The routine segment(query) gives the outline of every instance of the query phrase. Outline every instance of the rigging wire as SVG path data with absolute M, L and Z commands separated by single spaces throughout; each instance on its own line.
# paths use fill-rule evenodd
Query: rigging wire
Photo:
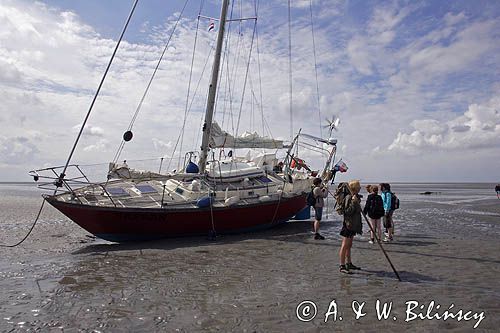
M 255 119 L 255 109 L 256 107 L 254 103 L 255 101 L 255 94 L 252 88 L 251 90 L 251 95 L 250 102 L 251 100 L 250 107 L 251 114 L 250 125 L 250 131 L 252 132 L 254 131 Z M 250 78 L 250 86 L 252 86 L 251 82 L 251 75 Z
M 160 57 L 152 74 L 148 83 L 141 99 L 137 107 L 130 123 L 128 127 L 127 131 L 131 131 L 139 113 L 141 109 L 143 103 L 148 93 L 153 80 L 157 72 L 165 54 L 168 47 L 179 22 L 183 15 L 185 9 L 189 1 L 190 0 L 186 0 L 169 37 Z M 117 162 L 125 145 L 126 141 L 122 140 L 113 160 L 114 164 Z
M 288 0 L 288 39 L 289 45 L 288 43 L 289 69 L 289 101 L 290 123 L 290 137 L 292 141 L 293 139 L 294 134 L 293 129 L 293 119 L 292 96 L 293 91 L 292 80 L 292 51 L 291 28 L 291 2 L 292 1 Z
M 196 138 L 196 140 L 193 146 L 194 147 L 196 147 L 200 145 L 201 144 L 200 141 L 200 137 L 202 132 L 200 131 L 196 131 L 198 132 Z M 199 124 L 202 124 L 204 119 L 204 114 L 202 113 L 200 113 L 200 117 Z
M 205 61 L 205 63 L 201 74 L 196 87 L 187 112 L 186 116 L 187 118 L 187 114 L 191 111 L 198 89 L 203 78 L 203 75 L 205 71 L 213 50 L 215 49 L 213 44 L 212 44 L 209 52 Z M 172 160 L 177 150 L 178 145 L 181 138 L 184 134 L 185 130 L 185 122 L 184 122 L 178 137 L 172 153 Z M 180 148 L 179 150 L 179 154 L 183 153 L 182 152 Z M 170 162 L 167 168 L 168 170 L 170 167 Z M 201 112 L 202 116 L 204 116 L 203 112 L 202 114 Z M 200 133 L 200 131 L 197 132 Z
M 259 38 L 258 29 L 256 25 L 255 29 L 256 37 L 257 58 L 258 70 L 259 83 L 260 103 L 261 108 L 262 130 L 262 135 L 264 135 L 266 131 L 266 128 L 271 139 L 274 140 L 274 138 L 271 130 L 265 118 L 264 113 L 264 108 L 262 88 L 261 64 L 260 59 Z M 260 2 L 259 0 L 258 0 L 254 3 L 256 4 L 255 9 L 255 16 L 258 17 L 258 13 Z
M 183 125 L 181 129 L 181 135 L 179 152 L 179 159 L 177 168 L 180 168 L 182 153 L 184 134 L 184 130 L 187 119 L 188 109 L 189 98 L 191 86 L 192 78 L 196 48 L 199 30 L 200 18 L 204 3 L 204 1 L 200 1 L 200 7 L 196 27 L 195 34 L 195 38 L 193 48 L 192 55 L 188 85 L 186 100 L 184 117 L 183 121 Z
M 224 94 L 225 97 L 224 104 L 222 123 L 221 125 L 223 129 L 224 128 L 227 106 L 227 102 L 229 99 L 229 112 L 231 120 L 232 131 L 234 134 L 234 121 L 233 114 L 232 110 L 233 100 L 232 96 L 233 92 L 231 88 L 231 81 L 230 77 L 231 73 L 229 55 L 230 51 L 231 39 L 232 34 L 230 33 L 232 26 L 232 22 L 229 22 L 226 43 L 225 53 L 226 75 L 226 88 Z M 230 17 L 232 20 L 233 16 L 235 2 L 232 3 Z
M 236 89 L 234 86 L 232 90 L 231 87 L 231 79 L 228 72 L 228 78 L 227 76 L 228 81 L 229 91 L 228 90 L 229 96 L 229 116 L 231 123 L 231 130 L 234 137 L 235 129 L 235 124 L 234 109 L 235 101 L 236 103 L 234 96 Z
M 228 73 L 229 66 L 228 61 L 226 56 L 223 62 L 224 66 L 222 70 L 222 73 L 227 77 L 224 81 L 224 97 L 222 115 L 221 128 L 224 128 L 225 121 L 226 117 L 226 113 L 228 108 L 227 104 L 231 97 L 228 98 L 228 94 L 229 94 L 231 90 L 230 87 L 230 83 L 228 79 L 229 78 Z M 226 44 L 226 50 L 224 54 L 225 56 L 227 53 L 227 42 Z M 226 70 L 224 72 L 224 68 L 225 66 Z
M 231 77 L 233 78 L 228 82 L 236 82 L 237 72 L 238 66 L 239 68 L 239 63 L 241 50 L 240 43 L 241 45 L 243 38 L 242 27 L 242 23 L 240 20 L 238 23 L 238 33 L 237 31 L 238 37 L 236 47 L 237 53 L 236 51 L 235 59 L 233 65 Z M 232 106 L 231 108 L 231 112 L 230 114 L 231 116 L 233 136 L 236 137 L 237 135 L 238 128 L 237 125 L 235 130 L 234 121 L 234 115 L 232 111 Z M 232 94 L 236 94 L 236 89 L 232 89 Z M 240 14 L 241 12 L 241 0 L 240 2 Z M 232 100 L 234 100 L 234 96 L 231 96 Z
M 311 21 L 312 41 L 313 46 L 314 66 L 315 70 L 316 90 L 317 96 L 318 112 L 318 116 L 319 120 L 318 124 L 320 129 L 320 135 L 321 139 L 323 137 L 322 130 L 321 121 L 322 123 L 321 114 L 320 95 L 319 90 L 317 60 L 316 54 L 315 33 L 314 28 L 313 17 L 312 0 L 310 0 L 310 17 Z
M 259 39 L 258 30 L 256 26 L 256 48 L 257 54 L 258 74 L 259 84 L 260 104 L 261 117 L 262 125 L 262 134 L 264 135 L 265 132 L 264 115 L 263 97 L 262 90 L 262 82 L 261 71 L 260 58 Z M 258 7 L 259 3 L 257 1 L 256 14 L 256 18 L 257 16 Z
M 229 99 L 229 116 L 231 123 L 231 131 L 234 137 L 235 131 L 234 119 L 233 106 L 233 94 L 237 91 L 232 88 L 231 82 L 236 80 L 236 74 L 238 66 L 239 61 L 240 47 L 239 47 L 243 35 L 241 27 L 241 20 L 237 22 L 239 30 L 237 32 L 238 37 L 236 46 L 237 52 L 231 69 L 230 60 L 232 34 L 230 32 L 233 25 L 232 22 L 235 5 L 237 1 L 233 1 L 232 4 L 230 16 L 231 21 L 229 22 L 226 42 L 226 46 L 224 56 L 225 56 L 226 72 L 226 88 L 224 94 L 224 105 L 221 125 L 223 129 L 226 120 L 227 104 Z M 242 16 L 242 11 L 241 7 L 242 5 L 240 1 L 240 16 Z
M 125 33 L 132 16 L 135 10 L 138 0 L 135 0 L 133 5 L 117 43 L 104 73 L 90 106 L 76 139 L 73 146 L 63 170 L 60 175 L 58 181 L 54 184 L 58 187 L 62 186 L 62 183 L 65 176 L 65 173 L 73 155 L 81 136 L 92 111 L 95 102 L 100 92 L 102 86 L 115 56 L 121 42 Z
M 232 23 L 231 21 L 233 17 L 234 7 L 235 2 L 232 3 L 230 14 L 230 22 L 226 23 L 227 25 L 225 36 L 225 46 L 224 51 L 222 55 L 222 63 L 221 70 L 219 75 L 221 80 L 218 80 L 218 85 L 216 93 L 213 118 L 215 119 L 217 113 L 222 83 L 222 79 L 225 76 L 224 67 L 226 67 L 226 71 L 229 71 L 229 64 L 225 65 L 226 61 L 229 56 L 229 47 L 228 45 L 230 40 Z M 227 98 L 226 99 L 227 86 L 228 82 L 226 79 L 224 90 L 224 102 L 223 113 L 222 126 L 224 126 L 225 111 Z
M 194 95 L 191 101 L 188 113 L 192 109 L 196 94 L 197 94 L 199 88 L 205 71 L 209 60 L 212 53 L 215 49 L 214 45 L 212 43 L 212 45 L 206 60 L 201 74 L 199 79 L 195 90 Z M 198 128 L 202 128 L 201 123 L 202 125 L 204 119 L 204 115 L 203 112 L 200 112 L 200 121 L 198 122 L 199 126 Z M 198 132 L 196 140 L 193 143 L 192 147 L 194 147 L 198 146 L 198 140 L 200 133 L 203 133 L 200 131 L 196 131 Z M 208 90 L 205 97 L 205 100 L 208 99 Z M 183 134 L 184 132 L 185 128 L 184 130 L 183 128 Z
M 236 131 L 236 136 L 239 130 L 239 128 L 241 117 L 242 112 L 245 93 L 246 87 L 249 71 L 251 56 L 253 48 L 256 26 L 257 22 L 255 20 L 254 25 L 253 32 L 250 47 L 247 65 L 245 74 L 244 83 L 241 99 L 240 103 L 240 107 L 237 124 Z

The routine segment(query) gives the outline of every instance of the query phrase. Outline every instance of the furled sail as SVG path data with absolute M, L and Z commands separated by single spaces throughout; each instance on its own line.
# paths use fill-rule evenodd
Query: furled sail
M 210 148 L 221 148 L 225 147 L 230 148 L 262 148 L 277 149 L 288 148 L 284 144 L 282 140 L 275 140 L 268 137 L 259 136 L 256 132 L 250 133 L 251 132 L 246 132 L 236 138 L 230 134 L 222 130 L 218 124 L 215 121 L 212 125 L 211 131 Z

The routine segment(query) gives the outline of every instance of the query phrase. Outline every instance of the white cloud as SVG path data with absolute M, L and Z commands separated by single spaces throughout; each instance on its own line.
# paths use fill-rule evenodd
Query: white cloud
M 328 18 L 326 19 L 331 19 L 334 17 L 342 14 L 342 10 L 345 4 L 343 0 L 317 0 L 312 2 L 313 17 L 317 19 Z M 310 11 L 311 1 L 309 0 L 295 0 L 290 2 L 291 8 L 297 8 L 305 10 L 308 12 Z M 288 6 L 288 2 L 284 1 L 280 1 L 283 7 Z
M 104 136 L 104 131 L 102 128 L 88 124 L 86 124 L 86 125 L 82 132 L 83 135 L 94 136 L 100 137 Z M 78 133 L 81 129 L 82 124 L 79 124 L 74 126 L 73 125 L 72 129 L 74 133 Z
M 376 7 L 373 14 L 372 18 L 368 25 L 368 29 L 374 33 L 382 33 L 390 31 L 396 27 L 406 17 L 416 8 L 408 7 L 403 7 L 401 8 L 393 4 L 389 6 L 384 6 Z
M 366 75 L 373 75 L 373 64 L 374 60 L 372 54 L 368 53 L 369 37 L 363 37 L 357 36 L 350 40 L 348 45 L 347 50 L 349 54 L 351 63 L 361 74 Z
M 0 81 L 5 82 L 13 83 L 17 83 L 21 81 L 22 77 L 22 73 L 21 72 L 17 67 L 15 63 L 0 58 Z
M 110 146 L 108 140 L 104 139 L 100 139 L 94 144 L 88 145 L 84 147 L 83 146 L 83 151 L 86 152 L 105 152 L 109 150 Z
M 500 97 L 494 97 L 483 105 L 472 104 L 462 115 L 450 120 L 446 122 L 442 122 L 431 119 L 417 120 L 412 123 L 414 131 L 410 133 L 405 133 L 399 132 L 393 142 L 387 148 L 388 151 L 400 152 L 412 154 L 419 154 L 429 149 L 452 150 L 457 150 L 464 151 L 469 149 L 488 148 L 496 148 L 500 147 Z
M 430 135 L 436 135 L 443 134 L 448 128 L 448 126 L 444 124 L 444 125 L 439 122 L 440 121 L 429 119 L 425 119 L 427 120 L 414 120 L 411 125 L 416 129 L 425 129 L 426 133 Z
M 171 141 L 165 142 L 161 140 L 156 138 L 152 138 L 153 145 L 155 150 L 157 151 L 164 152 L 173 147 L 173 143 Z
M 444 20 L 446 24 L 446 25 L 450 26 L 455 25 L 458 23 L 463 22 L 466 18 L 466 16 L 464 12 L 461 12 L 457 14 L 456 15 L 450 12 L 451 13 L 447 13 L 444 17 Z
M 39 150 L 30 138 L 22 136 L 12 137 L 8 137 L 0 136 L 0 163 L 11 164 L 20 164 L 30 162 L 34 159 L 39 152 Z
M 471 128 L 470 126 L 466 125 L 454 125 L 452 128 L 453 131 L 458 132 L 466 132 L 470 130 Z
M 411 70 L 421 78 L 427 80 L 432 77 L 449 73 L 465 68 L 475 61 L 477 61 L 482 55 L 495 48 L 495 42 L 493 32 L 498 26 L 494 21 L 485 21 L 471 24 L 464 29 L 456 33 L 452 42 L 448 44 L 442 43 L 438 43 L 415 51 L 409 58 L 409 63 Z
M 387 61 L 392 58 L 385 48 L 397 37 L 396 28 L 417 7 L 409 6 L 400 8 L 394 4 L 390 6 L 385 6 L 375 7 L 373 14 L 365 29 L 362 33 L 357 33 L 348 41 L 347 50 L 352 66 L 360 73 L 364 75 L 373 75 L 376 70 L 381 71 L 385 71 L 384 67 L 387 65 Z

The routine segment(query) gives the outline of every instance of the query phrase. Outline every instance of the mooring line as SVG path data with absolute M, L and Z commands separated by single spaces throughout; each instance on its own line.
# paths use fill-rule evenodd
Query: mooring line
M 28 238 L 38 221 L 42 211 L 45 203 L 45 199 L 43 199 L 43 201 L 39 211 L 34 222 L 29 231 L 22 240 L 17 243 L 12 245 L 0 244 L 0 247 L 4 247 L 11 248 L 15 247 L 21 244 Z

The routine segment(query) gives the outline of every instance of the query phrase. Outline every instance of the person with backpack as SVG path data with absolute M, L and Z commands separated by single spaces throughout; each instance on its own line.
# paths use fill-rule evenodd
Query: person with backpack
M 359 181 L 353 180 L 348 183 L 348 193 L 342 199 L 342 207 L 341 211 L 344 217 L 343 225 L 340 234 L 342 237 L 342 244 L 339 251 L 340 265 L 340 273 L 351 274 L 351 270 L 358 270 L 362 268 L 355 266 L 352 262 L 351 251 L 354 235 L 362 233 L 362 224 L 361 209 L 359 192 L 361 188 Z
M 324 198 L 328 197 L 328 193 L 327 188 L 321 187 L 322 182 L 321 178 L 315 178 L 313 182 L 314 187 L 312 191 L 313 196 L 315 200 L 313 207 L 315 211 L 315 220 L 313 225 L 314 237 L 315 240 L 323 240 L 326 238 L 319 233 L 320 226 L 320 222 L 322 218 L 322 214 L 324 205 Z
M 395 202 L 393 202 L 393 196 L 391 191 L 390 184 L 386 183 L 381 183 L 381 189 L 382 193 L 381 196 L 383 201 L 384 211 L 384 227 L 386 230 L 386 237 L 384 238 L 384 242 L 392 241 L 394 233 L 394 225 L 393 216 L 394 210 L 393 206 Z
M 381 238 L 382 233 L 381 226 L 381 219 L 385 214 L 382 197 L 378 195 L 378 185 L 370 185 L 371 193 L 368 195 L 365 206 L 363 210 L 363 214 L 368 215 L 368 220 L 372 228 L 377 234 L 379 241 Z M 370 239 L 369 243 L 372 244 L 374 243 L 374 232 L 370 230 Z

